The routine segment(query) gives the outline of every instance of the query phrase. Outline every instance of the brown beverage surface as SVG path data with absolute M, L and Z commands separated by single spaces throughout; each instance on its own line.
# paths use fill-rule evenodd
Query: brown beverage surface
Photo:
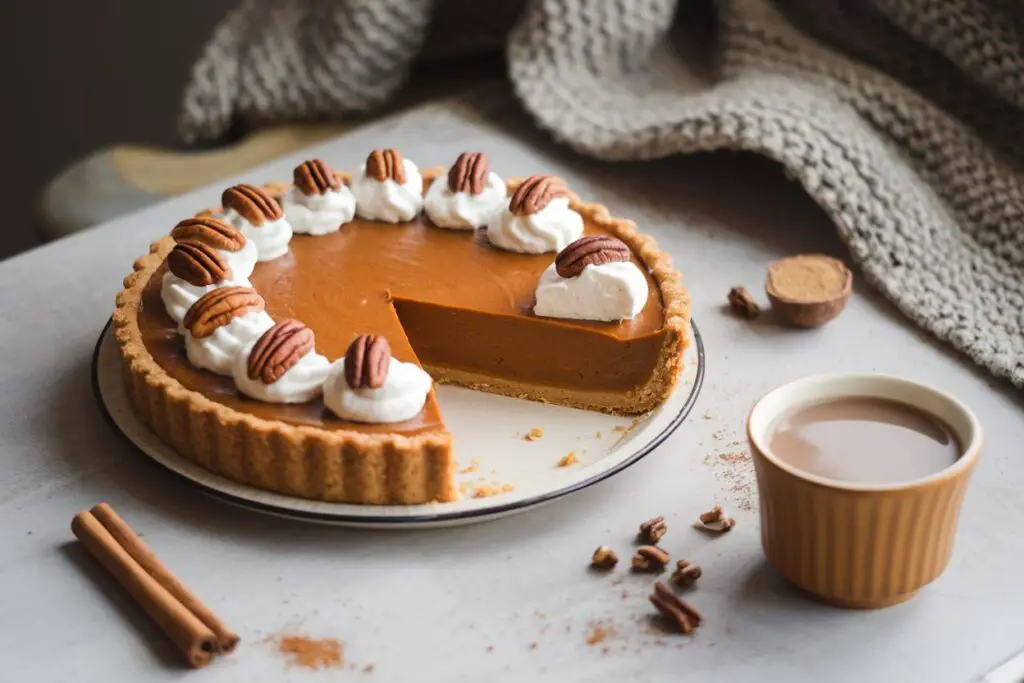
M 904 403 L 872 397 L 848 397 L 801 406 L 779 418 L 770 433 L 769 447 L 778 458 L 803 471 L 837 481 L 880 484 L 904 482 L 928 476 L 952 465 L 961 456 L 961 447 L 951 430 L 936 417 Z

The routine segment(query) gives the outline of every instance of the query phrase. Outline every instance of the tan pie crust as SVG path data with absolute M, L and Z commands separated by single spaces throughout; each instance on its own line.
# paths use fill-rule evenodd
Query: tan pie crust
M 137 318 L 143 290 L 175 243 L 169 235 L 152 243 L 149 253 L 136 260 L 133 272 L 124 279 L 124 288 L 117 296 L 113 322 L 129 396 L 137 416 L 182 456 L 208 470 L 235 481 L 282 494 L 323 501 L 368 504 L 414 504 L 458 499 L 450 433 L 430 433 L 411 436 L 322 429 L 260 418 L 233 410 L 183 386 L 156 363 L 143 342 Z M 439 382 L 453 382 L 492 392 L 627 415 L 647 413 L 668 398 L 682 372 L 684 351 L 689 343 L 690 298 L 680 276 L 653 238 L 639 233 L 632 221 L 612 218 L 604 205 L 582 202 L 572 193 L 569 202 L 573 209 L 627 243 L 648 268 L 661 292 L 668 334 L 660 354 L 658 369 L 651 380 L 637 390 L 581 403 L 569 392 L 559 395 L 544 388 L 497 386 L 483 378 L 431 369 Z M 441 167 L 422 170 L 425 186 L 445 171 Z M 265 187 L 277 197 L 291 185 L 273 182 Z M 510 195 L 524 179 L 507 179 L 507 188 Z M 347 174 L 337 174 L 347 182 Z

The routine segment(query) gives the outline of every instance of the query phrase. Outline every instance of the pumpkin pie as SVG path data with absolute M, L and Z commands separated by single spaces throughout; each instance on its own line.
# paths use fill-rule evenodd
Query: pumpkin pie
M 330 359 L 374 359 L 366 377 L 375 377 L 383 354 L 427 372 L 435 381 L 525 399 L 621 415 L 645 414 L 666 400 L 678 380 L 688 339 L 689 297 L 668 256 L 630 221 L 612 217 L 603 205 L 584 202 L 549 175 L 501 181 L 480 155 L 462 155 L 452 169 L 419 169 L 387 150 L 373 153 L 358 174 L 336 173 L 319 160 L 296 168 L 295 183 L 234 187 L 224 192 L 224 206 L 182 221 L 173 234 L 157 240 L 125 279 L 113 318 L 129 395 L 137 416 L 182 456 L 219 475 L 263 489 L 309 499 L 368 504 L 410 504 L 458 499 L 452 445 L 438 400 L 428 385 L 421 411 L 399 422 L 373 423 L 342 419 L 318 397 Z M 633 269 L 647 294 L 628 319 L 610 322 L 561 316 L 557 297 L 578 297 L 559 283 L 590 265 L 610 260 Z M 524 237 L 515 227 L 551 201 L 560 201 L 577 219 L 558 240 L 572 240 L 571 249 Z M 301 370 L 294 382 L 302 402 L 277 402 L 280 397 L 259 394 L 293 366 Z M 468 209 L 453 195 L 462 189 L 487 202 L 487 211 Z M 392 182 L 388 202 L 379 203 L 374 184 Z M 327 381 L 327 385 L 353 383 L 351 368 Z M 539 304 L 550 301 L 554 312 L 541 315 Z M 250 355 L 232 365 L 240 347 Z

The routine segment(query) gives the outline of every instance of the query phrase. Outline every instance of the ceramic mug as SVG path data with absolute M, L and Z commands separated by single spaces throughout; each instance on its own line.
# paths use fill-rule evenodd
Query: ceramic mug
M 767 560 L 789 581 L 827 603 L 850 608 L 879 608 L 903 602 L 942 573 L 949 561 L 965 490 L 982 445 L 982 429 L 974 413 L 954 397 L 919 383 L 879 374 L 826 374 L 802 378 L 779 387 L 761 398 L 751 411 L 747 424 L 759 488 L 762 543 Z M 956 462 L 935 474 L 912 481 L 887 484 L 866 484 L 835 481 L 797 469 L 783 461 L 769 449 L 770 431 L 781 415 L 801 405 L 845 397 L 874 397 L 902 402 L 929 413 L 948 426 L 961 444 L 962 454 Z

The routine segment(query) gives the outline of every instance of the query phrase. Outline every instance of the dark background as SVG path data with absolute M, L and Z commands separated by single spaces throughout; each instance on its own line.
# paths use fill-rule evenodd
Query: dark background
M 236 0 L 186 0 L 180 3 L 145 0 L 0 0 L 0 79 L 3 89 L 0 123 L 5 131 L 4 165 L 5 215 L 0 224 L 0 259 L 39 243 L 33 217 L 39 192 L 48 181 L 72 161 L 99 148 L 119 143 L 146 143 L 167 146 L 178 146 L 175 125 L 181 93 L 193 62 L 218 21 Z

